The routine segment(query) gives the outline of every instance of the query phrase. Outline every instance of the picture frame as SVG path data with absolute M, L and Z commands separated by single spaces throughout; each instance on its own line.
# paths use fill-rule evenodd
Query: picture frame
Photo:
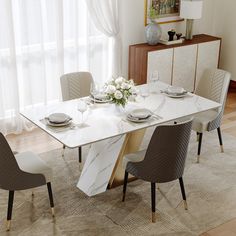
M 151 6 L 152 6 L 158 11 L 159 17 L 153 20 L 156 22 L 160 24 L 163 24 L 176 22 L 183 21 L 184 19 L 180 17 L 180 0 L 145 0 L 145 26 L 151 22 L 151 21 L 149 18 L 149 11 Z

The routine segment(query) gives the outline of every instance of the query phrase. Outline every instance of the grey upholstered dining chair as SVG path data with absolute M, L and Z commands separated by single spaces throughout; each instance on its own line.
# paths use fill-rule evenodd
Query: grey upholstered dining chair
M 221 151 L 224 152 L 220 126 L 221 125 L 221 121 L 224 111 L 227 95 L 229 85 L 231 76 L 228 72 L 218 69 L 214 70 L 208 69 L 204 73 L 197 86 L 195 93 L 196 94 L 219 103 L 222 105 L 219 109 L 203 112 L 194 116 L 193 125 L 193 130 L 197 132 L 198 138 L 198 147 L 197 164 L 200 160 L 201 148 L 203 133 L 206 131 L 212 131 L 217 129 L 218 133 L 219 141 L 221 147 Z
M 1 189 L 9 191 L 8 205 L 7 216 L 7 230 L 10 230 L 12 214 L 13 205 L 14 197 L 14 192 L 19 190 L 23 190 L 30 189 L 44 185 L 47 185 L 49 196 L 50 204 L 53 217 L 54 215 L 54 206 L 52 190 L 51 186 L 52 172 L 51 168 L 46 165 L 42 160 L 33 153 L 29 152 L 21 153 L 14 155 L 7 141 L 1 132 L 0 134 L 0 187 Z
M 83 97 L 88 96 L 89 96 L 90 92 L 90 86 L 92 82 L 93 84 L 93 78 L 90 72 L 74 72 L 74 73 L 70 73 L 62 75 L 60 79 L 61 85 L 62 97 L 63 101 L 66 101 Z M 80 146 L 78 149 L 79 161 L 80 164 L 82 161 L 82 149 Z M 64 152 L 66 147 L 63 144 L 63 150 L 62 154 L 64 157 Z
M 149 144 L 147 150 L 141 151 L 135 153 L 129 154 L 124 157 L 123 166 L 125 170 L 124 182 L 123 191 L 123 201 L 125 200 L 126 188 L 127 187 L 128 175 L 131 174 L 136 177 L 145 181 L 151 182 L 152 218 L 152 222 L 155 222 L 156 194 L 156 183 L 163 183 L 173 181 L 179 179 L 182 195 L 184 202 L 185 208 L 187 211 L 187 205 L 184 184 L 182 176 L 183 176 L 189 141 L 191 132 L 192 124 L 192 119 L 178 124 L 160 126 L 156 128 L 152 136 Z

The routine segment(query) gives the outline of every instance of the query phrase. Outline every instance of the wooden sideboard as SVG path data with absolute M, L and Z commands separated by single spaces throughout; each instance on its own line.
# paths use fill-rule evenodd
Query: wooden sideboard
M 221 43 L 221 38 L 220 38 L 202 34 L 193 37 L 193 40 L 185 40 L 182 44 L 168 45 L 159 44 L 155 46 L 151 46 L 145 43 L 141 44 L 131 45 L 129 48 L 129 78 L 134 80 L 136 84 L 143 84 L 148 81 L 153 71 L 158 71 L 160 81 L 173 85 L 183 87 L 189 91 L 194 91 L 197 84 L 205 69 L 210 68 L 218 68 L 219 62 Z

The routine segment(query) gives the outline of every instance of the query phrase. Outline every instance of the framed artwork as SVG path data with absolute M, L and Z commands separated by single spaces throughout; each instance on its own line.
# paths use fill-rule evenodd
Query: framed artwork
M 149 11 L 150 13 L 150 8 L 152 8 L 156 11 L 157 15 L 158 15 L 156 19 L 153 20 L 157 22 L 158 23 L 170 23 L 185 20 L 180 17 L 180 0 L 145 0 L 145 24 L 146 26 L 149 22 L 150 24 Z

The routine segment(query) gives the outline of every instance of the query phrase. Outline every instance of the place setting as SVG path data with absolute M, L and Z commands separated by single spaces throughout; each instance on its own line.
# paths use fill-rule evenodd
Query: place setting
M 78 111 L 81 115 L 80 119 L 79 117 L 78 120 L 80 122 L 75 122 L 72 117 L 67 114 L 58 112 L 59 113 L 53 113 L 40 120 L 40 121 L 48 127 L 46 128 L 54 132 L 63 132 L 69 130 L 76 130 L 74 129 L 89 127 L 89 126 L 85 121 L 84 113 L 88 111 L 89 107 L 87 103 L 83 99 L 79 99 L 76 105 L 77 112 Z
M 102 104 L 106 104 L 110 102 L 111 102 L 111 98 L 109 98 L 105 92 L 105 90 L 104 86 L 99 86 L 98 84 L 92 83 L 90 87 L 89 104 L 89 105 Z
M 136 123 L 143 123 L 148 122 L 154 119 L 158 120 L 161 119 L 162 119 L 162 117 L 156 114 L 150 110 L 145 108 L 136 108 L 131 110 L 127 112 L 126 113 L 126 119 L 125 121 Z
M 187 96 L 188 96 L 189 93 L 184 88 L 180 87 L 172 86 L 170 86 L 164 90 L 161 90 L 161 94 L 162 93 L 171 98 L 183 98 Z
M 74 129 L 76 128 L 76 124 L 73 121 L 72 117 L 64 113 L 59 113 L 53 113 L 46 117 L 40 120 L 43 124 L 45 124 L 47 128 L 48 129 L 53 132 L 62 132 L 68 130 Z

